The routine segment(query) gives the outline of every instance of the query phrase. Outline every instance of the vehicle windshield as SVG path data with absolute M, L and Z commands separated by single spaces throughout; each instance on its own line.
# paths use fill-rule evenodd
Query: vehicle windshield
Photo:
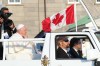
M 100 32 L 96 32 L 95 34 L 99 41 L 100 43 Z

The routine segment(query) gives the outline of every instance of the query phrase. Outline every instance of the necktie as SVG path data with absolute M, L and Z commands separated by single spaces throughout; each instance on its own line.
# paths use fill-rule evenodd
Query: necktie
M 67 54 L 70 59 L 71 57 L 71 55 L 68 51 Z

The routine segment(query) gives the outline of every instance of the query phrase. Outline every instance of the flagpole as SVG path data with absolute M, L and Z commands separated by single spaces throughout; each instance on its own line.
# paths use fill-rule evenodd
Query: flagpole
M 77 31 L 77 18 L 76 7 L 76 0 L 74 0 L 74 16 L 76 28 L 76 33 Z
M 94 20 L 93 19 L 93 18 L 86 6 L 83 2 L 84 1 L 80 0 L 80 2 L 86 11 L 90 18 L 92 22 L 92 23 L 97 31 L 99 30 Z

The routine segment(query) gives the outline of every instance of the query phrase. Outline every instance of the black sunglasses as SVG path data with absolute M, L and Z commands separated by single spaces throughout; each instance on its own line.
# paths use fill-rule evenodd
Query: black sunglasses
M 64 40 L 65 42 L 69 42 L 69 40 Z

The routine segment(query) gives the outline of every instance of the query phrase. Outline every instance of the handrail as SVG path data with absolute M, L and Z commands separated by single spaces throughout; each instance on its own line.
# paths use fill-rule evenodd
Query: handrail
M 44 43 L 45 39 L 43 38 L 29 38 L 25 39 L 0 39 L 0 42 L 3 42 L 0 44 L 3 44 L 3 49 L 4 47 L 3 54 L 3 60 L 5 60 L 6 54 L 5 56 L 6 51 L 5 47 L 6 49 L 6 43 L 4 42 L 11 42 L 9 41 L 14 42 L 12 41 L 16 42 L 14 41 L 18 42 L 17 41 L 19 42 L 22 41 L 20 42 L 25 41 L 29 41 L 30 42 L 31 41 L 35 43 Z
M 29 38 L 25 39 L 0 39 L 0 42 L 4 42 L 13 41 L 44 41 L 46 39 L 42 38 Z

